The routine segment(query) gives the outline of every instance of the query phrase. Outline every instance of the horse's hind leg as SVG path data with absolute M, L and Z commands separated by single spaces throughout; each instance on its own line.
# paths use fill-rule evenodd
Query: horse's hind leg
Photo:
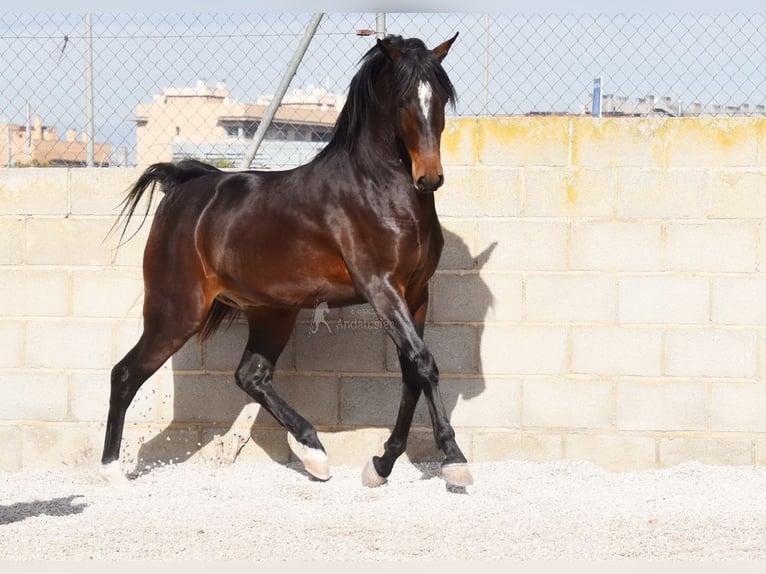
M 246 311 L 249 325 L 249 338 L 241 361 L 235 373 L 236 383 L 288 431 L 288 442 L 293 453 L 302 461 L 307 472 L 318 479 L 327 481 L 330 477 L 326 452 L 318 438 L 315 428 L 278 395 L 273 386 L 273 372 L 275 364 L 290 336 L 298 313 L 297 309 L 278 309 L 258 307 Z
M 210 305 L 199 293 L 193 291 L 174 300 L 164 300 L 160 301 L 147 297 L 144 304 L 144 326 L 142 335 L 137 343 L 111 370 L 111 388 L 102 459 L 102 474 L 109 479 L 117 479 L 122 476 L 119 467 L 120 450 L 126 412 L 141 386 L 153 374 L 194 334 L 200 329 Z

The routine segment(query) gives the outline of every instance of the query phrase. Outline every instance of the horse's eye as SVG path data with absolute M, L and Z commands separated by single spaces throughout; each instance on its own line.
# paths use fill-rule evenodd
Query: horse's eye
M 400 99 L 398 102 L 398 107 L 403 109 L 407 107 L 407 101 L 403 99 Z

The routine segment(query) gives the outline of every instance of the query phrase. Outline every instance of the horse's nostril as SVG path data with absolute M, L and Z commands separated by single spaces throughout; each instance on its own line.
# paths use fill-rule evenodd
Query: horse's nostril
M 442 186 L 444 182 L 444 176 L 440 174 L 438 177 L 436 188 L 438 188 Z

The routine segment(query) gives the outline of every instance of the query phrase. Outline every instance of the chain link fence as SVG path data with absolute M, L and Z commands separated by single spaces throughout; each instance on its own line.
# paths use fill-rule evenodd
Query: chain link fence
M 444 64 L 460 96 L 455 115 L 592 114 L 594 81 L 600 78 L 600 114 L 618 116 L 677 115 L 766 115 L 766 14 L 672 15 L 417 14 L 325 13 L 251 167 L 282 168 L 306 162 L 325 144 L 361 56 L 373 45 L 378 31 L 418 37 L 432 47 L 460 31 L 460 36 Z M 5 14 L 0 19 L 0 166 L 65 165 L 129 166 L 193 156 L 222 166 L 238 167 L 310 22 L 312 14 L 245 13 L 231 14 Z

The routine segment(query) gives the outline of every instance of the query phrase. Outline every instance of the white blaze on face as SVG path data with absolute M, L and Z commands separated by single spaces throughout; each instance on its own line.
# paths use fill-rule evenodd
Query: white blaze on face
M 420 82 L 418 89 L 418 97 L 421 110 L 426 121 L 429 120 L 432 96 L 432 89 L 430 85 L 425 82 Z

